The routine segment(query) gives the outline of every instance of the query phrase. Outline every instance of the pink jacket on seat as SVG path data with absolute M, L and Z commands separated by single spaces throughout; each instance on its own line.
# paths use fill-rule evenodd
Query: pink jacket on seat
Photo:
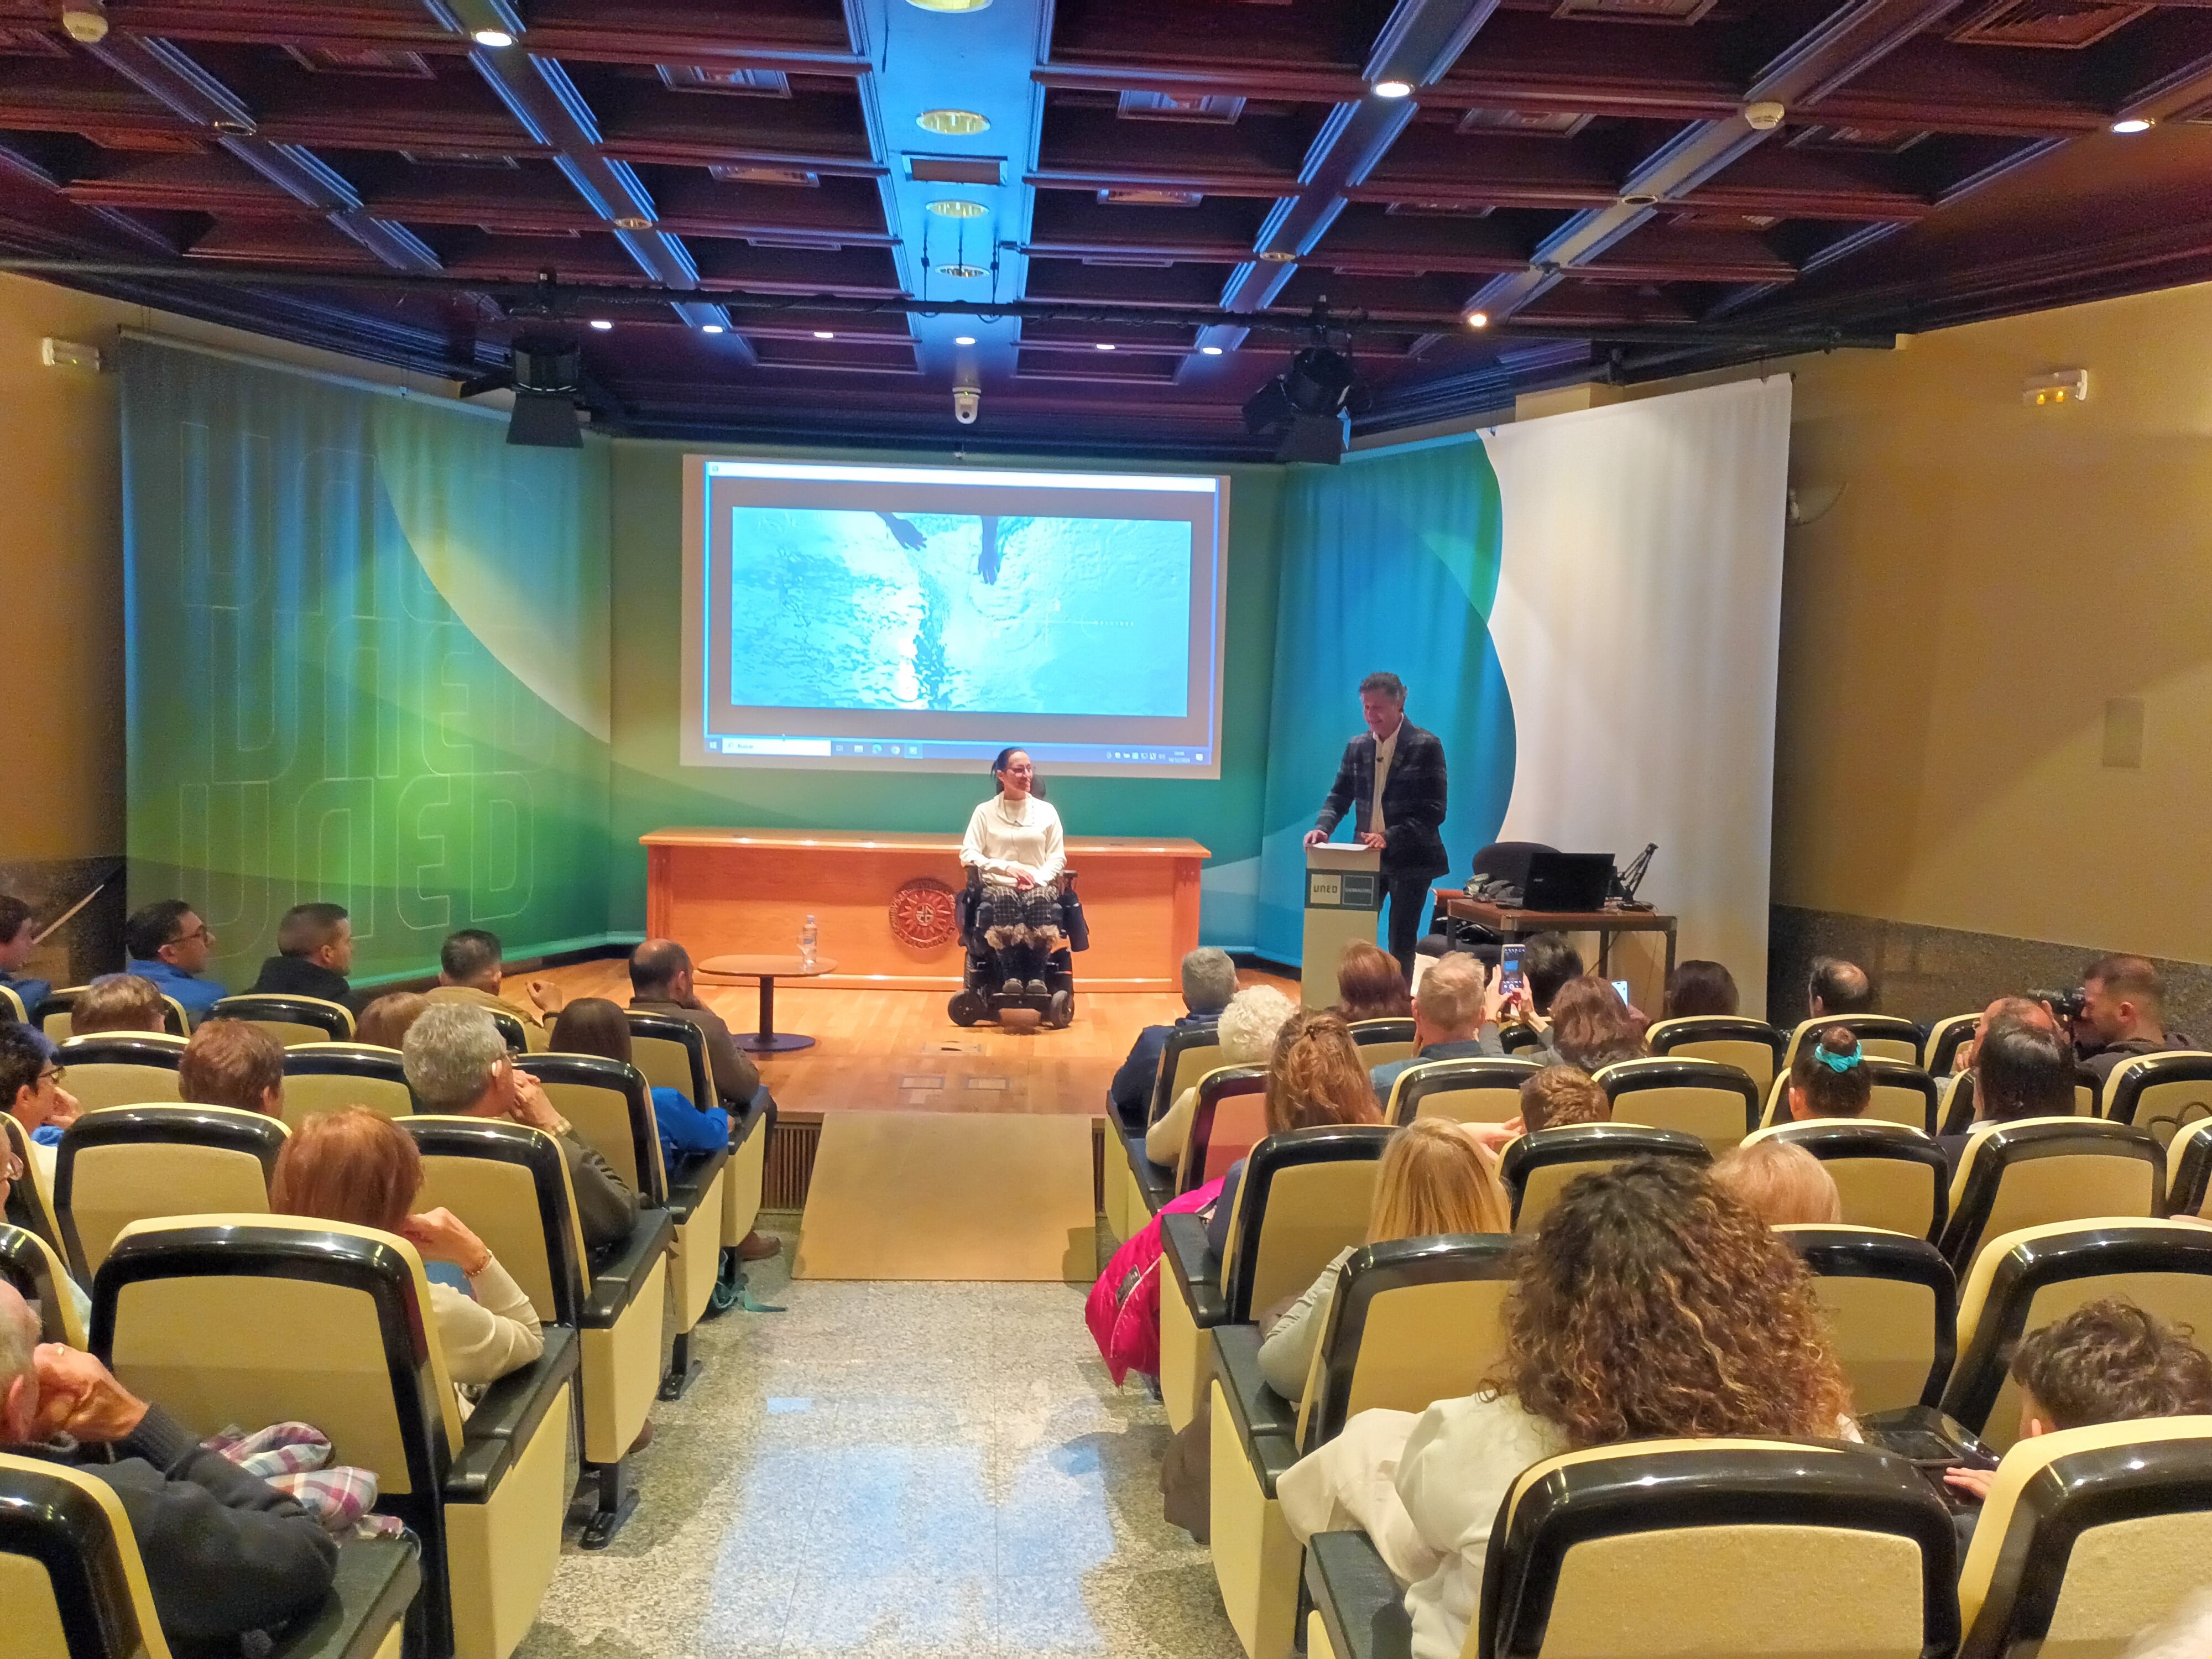
M 1086 1300 L 1085 1320 L 1117 1387 L 1132 1370 L 1157 1377 L 1159 1368 L 1160 1328 L 1160 1275 L 1163 1270 L 1162 1216 L 1203 1212 L 1216 1201 L 1223 1182 L 1217 1179 L 1170 1201 L 1115 1251 Z

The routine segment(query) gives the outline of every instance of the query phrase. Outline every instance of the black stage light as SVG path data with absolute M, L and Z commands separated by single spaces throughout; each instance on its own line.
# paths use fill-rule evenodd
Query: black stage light
M 1297 352 L 1282 381 L 1285 395 L 1296 410 L 1302 414 L 1328 416 L 1345 409 L 1357 379 L 1351 359 L 1325 346 L 1310 346 Z
M 1300 414 L 1294 416 L 1279 445 L 1275 458 L 1279 462 L 1338 465 L 1348 447 L 1348 428 L 1346 416 L 1340 412 L 1333 414 Z
M 1249 432 L 1255 436 L 1265 435 L 1281 429 L 1296 414 L 1284 389 L 1283 377 L 1279 375 L 1270 380 L 1253 394 L 1243 406 L 1243 418 Z
M 581 354 L 573 341 L 549 335 L 525 335 L 516 339 L 512 349 L 515 401 L 507 433 L 507 443 L 519 446 L 574 448 L 582 447 L 575 396 L 581 386 Z

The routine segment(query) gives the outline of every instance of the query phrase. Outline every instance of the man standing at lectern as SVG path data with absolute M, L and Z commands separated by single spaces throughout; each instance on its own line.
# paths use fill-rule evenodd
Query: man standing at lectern
M 1376 672 L 1361 681 L 1359 693 L 1367 732 L 1347 743 L 1336 779 L 1305 844 L 1310 847 L 1326 842 L 1348 810 L 1353 811 L 1356 842 L 1381 850 L 1380 875 L 1389 910 L 1389 947 L 1411 980 L 1428 886 L 1450 867 L 1439 833 L 1447 809 L 1446 757 L 1440 738 L 1404 719 L 1405 684 L 1393 673 Z

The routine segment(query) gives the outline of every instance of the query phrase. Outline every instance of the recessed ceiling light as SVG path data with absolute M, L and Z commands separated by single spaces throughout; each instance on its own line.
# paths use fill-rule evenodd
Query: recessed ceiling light
M 908 0 L 908 3 L 926 11 L 949 14 L 965 14 L 981 11 L 990 5 L 992 0 Z
M 512 46 L 514 43 L 514 36 L 506 31 L 493 27 L 473 31 L 472 39 L 480 46 L 496 49 Z
M 611 331 L 614 325 L 611 320 L 604 319 L 592 319 L 589 323 L 589 326 L 595 331 Z
M 834 331 L 813 331 L 813 337 L 818 340 L 833 340 L 836 337 Z
M 702 332 L 711 335 L 720 335 L 725 331 L 723 325 L 709 323 L 702 325 Z
M 927 203 L 927 210 L 935 216 L 955 219 L 969 219 L 985 216 L 989 210 L 985 204 L 961 199 L 945 199 Z
M 1204 345 L 1200 348 L 1201 355 L 1211 356 L 1218 356 L 1224 354 L 1224 348 L 1218 345 Z
M 963 347 L 971 347 L 976 343 L 976 337 L 970 335 L 963 335 L 955 337 L 955 345 Z
M 1271 248 L 1260 251 L 1258 257 L 1263 262 L 1281 264 L 1292 262 L 1297 256 L 1289 251 Z
M 2130 135 L 2148 131 L 2153 124 L 2149 119 L 2140 118 L 2129 118 L 2114 121 L 2110 129 L 2114 134 Z
M 937 269 L 939 274 L 956 279 L 971 279 L 982 277 L 989 274 L 984 268 L 975 265 L 960 263 L 940 264 Z
M 923 130 L 938 136 L 964 137 L 979 135 L 990 130 L 990 122 L 985 116 L 975 112 L 948 108 L 925 111 L 917 118 L 917 123 Z
M 1109 343 L 1096 343 L 1095 349 L 1100 351 L 1112 351 L 1116 349 L 1115 344 Z
M 1478 330 L 1485 328 L 1488 325 L 1490 319 L 1486 313 L 1480 310 L 1468 312 L 1465 319 L 1468 326 Z
M 1411 84 L 1402 80 L 1382 80 L 1373 84 L 1372 89 L 1376 95 L 1385 99 L 1395 100 L 1408 97 L 1413 90 Z

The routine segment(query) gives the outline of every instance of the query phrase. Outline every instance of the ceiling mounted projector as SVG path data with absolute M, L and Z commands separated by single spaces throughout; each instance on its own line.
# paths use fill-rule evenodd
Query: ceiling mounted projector
M 1349 447 L 1349 414 L 1365 399 L 1351 358 L 1323 344 L 1304 348 L 1294 356 L 1288 369 L 1258 390 L 1243 408 L 1247 429 L 1255 436 L 1279 435 L 1278 461 L 1336 464 Z
M 581 447 L 577 398 L 582 378 L 581 354 L 574 342 L 556 336 L 525 335 L 516 339 L 512 349 L 514 399 L 507 439 L 508 444 L 529 447 L 576 448 Z

